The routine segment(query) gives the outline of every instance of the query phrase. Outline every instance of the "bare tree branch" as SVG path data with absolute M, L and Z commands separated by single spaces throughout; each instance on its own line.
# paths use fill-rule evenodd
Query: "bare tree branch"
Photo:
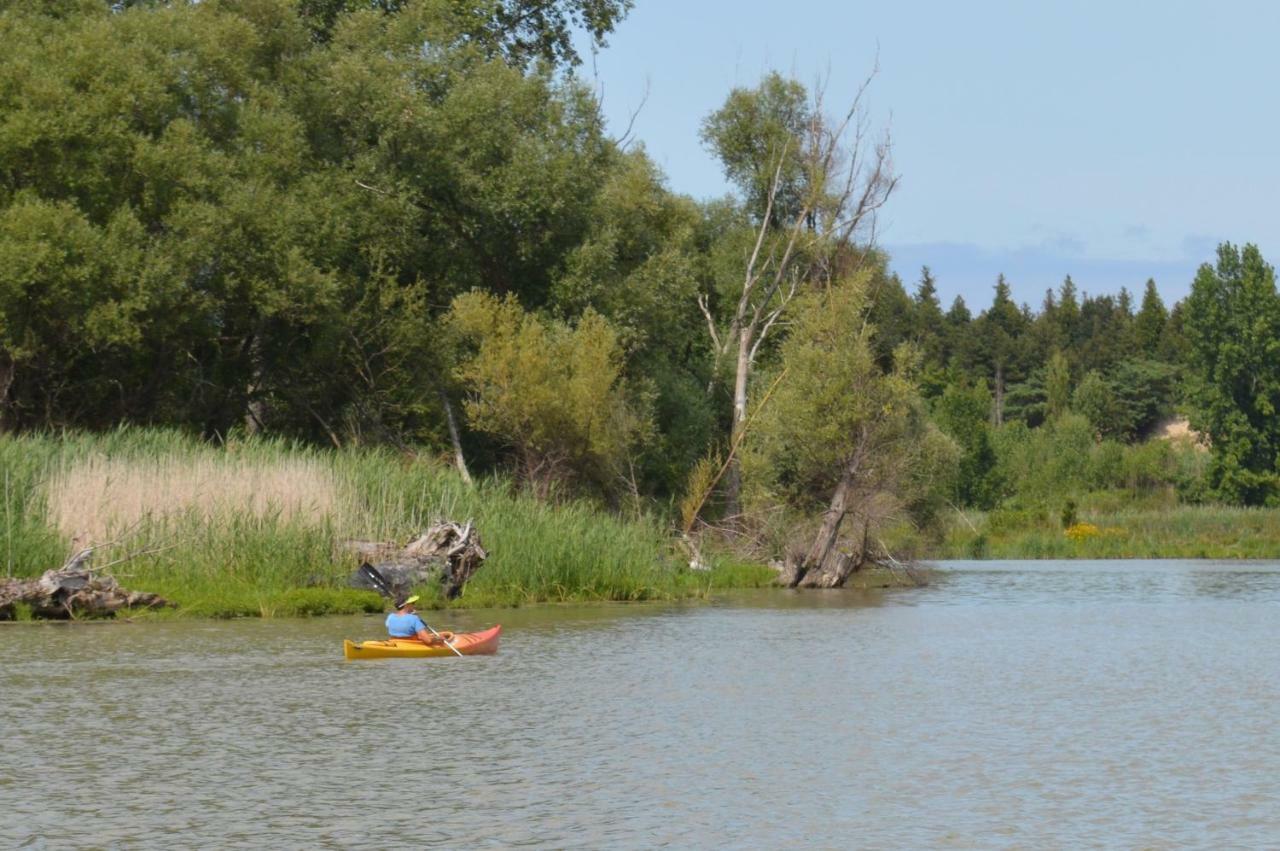
M 620 149 L 625 151 L 633 140 L 631 137 L 636 120 L 646 105 L 650 94 L 650 79 L 646 77 L 643 93 L 639 104 L 631 114 L 625 131 L 618 139 L 617 143 Z
M 697 295 L 697 303 L 707 321 L 708 330 L 718 357 L 722 348 L 721 340 L 717 332 L 714 319 L 709 309 L 707 296 L 701 293 Z

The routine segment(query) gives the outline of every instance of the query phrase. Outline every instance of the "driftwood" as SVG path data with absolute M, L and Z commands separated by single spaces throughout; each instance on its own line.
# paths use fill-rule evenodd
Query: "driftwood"
M 121 588 L 113 577 L 104 573 L 96 576 L 89 565 L 93 552 L 92 547 L 79 550 L 60 568 L 47 571 L 37 579 L 22 580 L 14 579 L 0 580 L 0 620 L 12 620 L 19 603 L 29 606 L 34 617 L 49 619 L 69 619 L 84 616 L 97 617 L 112 616 L 120 610 L 132 608 L 152 608 L 171 605 L 156 594 L 132 591 Z
M 372 564 L 387 580 L 396 596 L 406 596 L 412 588 L 433 582 L 438 583 L 446 598 L 453 599 L 460 596 L 466 583 L 488 556 L 471 521 L 461 525 L 450 521 L 438 521 L 418 537 L 402 547 L 390 542 L 351 541 L 346 545 L 361 561 Z M 350 586 L 377 590 L 358 569 L 349 579 Z
M 845 552 L 833 547 L 821 555 L 821 561 L 816 564 L 806 562 L 812 551 L 797 549 L 788 550 L 784 561 L 770 563 L 779 574 L 778 583 L 791 588 L 842 588 L 854 573 L 872 568 L 881 568 L 896 576 L 899 571 L 904 575 L 906 584 L 924 586 L 928 584 L 927 576 L 911 562 L 904 563 L 895 558 L 881 540 L 871 543 L 869 531 L 865 527 L 862 543 L 852 552 Z

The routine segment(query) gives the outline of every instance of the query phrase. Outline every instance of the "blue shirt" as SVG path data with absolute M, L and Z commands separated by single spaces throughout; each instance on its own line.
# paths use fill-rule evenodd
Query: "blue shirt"
M 401 614 L 393 612 L 387 616 L 386 627 L 390 636 L 394 638 L 403 638 L 414 637 L 418 632 L 426 629 L 426 625 L 416 613 Z

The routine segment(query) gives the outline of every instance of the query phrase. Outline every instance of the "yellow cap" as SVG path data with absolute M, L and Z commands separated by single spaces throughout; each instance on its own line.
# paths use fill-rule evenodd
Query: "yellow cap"
M 420 599 L 418 595 L 413 595 L 401 601 L 396 608 L 402 608 L 406 606 L 416 602 Z

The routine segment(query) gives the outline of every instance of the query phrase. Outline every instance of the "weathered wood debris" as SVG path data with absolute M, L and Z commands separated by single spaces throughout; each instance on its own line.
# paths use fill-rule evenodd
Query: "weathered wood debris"
M 464 524 L 442 520 L 434 523 L 422 534 L 404 546 L 391 542 L 349 541 L 346 546 L 362 560 L 371 564 L 387 579 L 397 597 L 407 595 L 413 587 L 436 582 L 449 600 L 461 594 L 466 583 L 482 565 L 488 556 L 470 519 Z M 350 577 L 349 584 L 354 587 L 377 590 L 358 569 Z
M 49 570 L 36 579 L 0 579 L 0 620 L 13 620 L 19 603 L 29 606 L 33 617 L 47 619 L 69 619 L 81 617 L 109 617 L 124 609 L 164 607 L 172 604 L 155 594 L 127 590 L 119 586 L 115 578 L 105 573 L 95 573 L 90 566 L 94 548 L 88 547 L 78 551 L 60 568 Z
M 784 561 L 770 564 L 779 572 L 778 583 L 788 588 L 842 588 L 854 573 L 876 568 L 886 571 L 896 577 L 901 573 L 900 581 L 907 585 L 923 586 L 928 584 L 927 576 L 912 562 L 903 563 L 894 558 L 883 545 L 876 549 L 865 537 L 861 546 L 850 552 L 832 548 L 816 554 L 811 550 L 807 552 L 799 548 L 788 551 Z

